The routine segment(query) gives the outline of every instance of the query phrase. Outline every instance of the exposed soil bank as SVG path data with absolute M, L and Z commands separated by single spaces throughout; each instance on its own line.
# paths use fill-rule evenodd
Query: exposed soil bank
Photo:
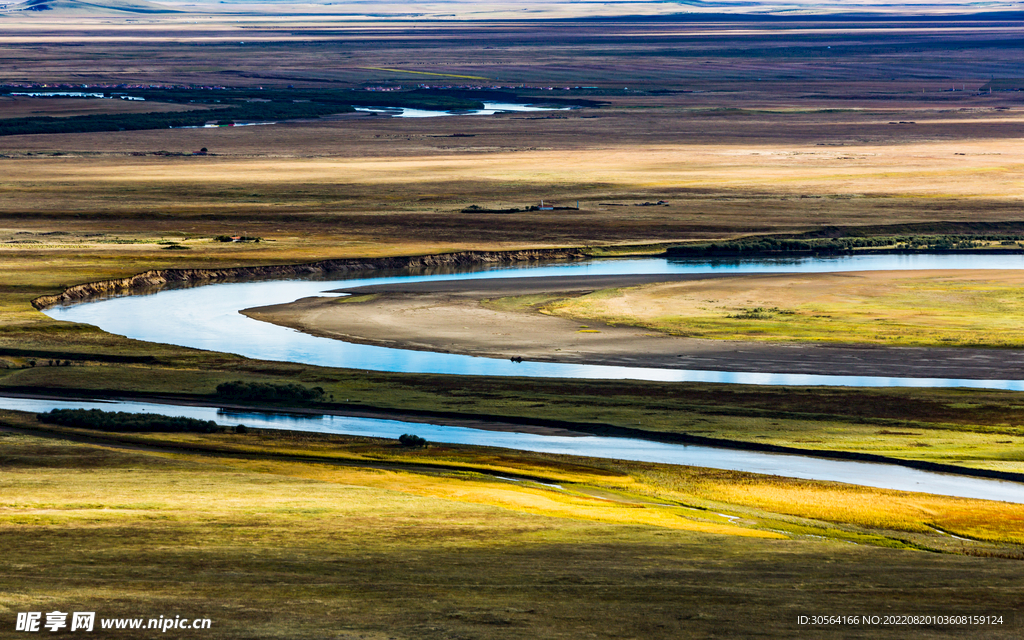
M 325 260 L 313 263 L 213 269 L 179 269 L 151 270 L 130 277 L 75 285 L 56 295 L 41 296 L 31 302 L 39 310 L 58 305 L 80 302 L 92 297 L 122 294 L 161 287 L 170 283 L 200 283 L 208 281 L 305 275 L 413 268 L 456 267 L 479 264 L 551 260 L 578 260 L 587 258 L 578 248 L 560 249 L 536 249 L 505 251 L 472 251 L 443 254 L 382 258 L 364 258 Z
M 610 326 L 591 322 L 585 327 L 578 322 L 548 315 L 499 310 L 481 305 L 481 300 L 509 296 L 592 291 L 605 288 L 723 276 L 654 274 L 642 275 L 491 279 L 393 284 L 339 290 L 355 294 L 375 294 L 364 302 L 343 302 L 339 299 L 309 298 L 290 303 L 244 310 L 247 316 L 325 337 L 394 348 L 455 353 L 504 359 L 521 357 L 525 360 L 673 369 L 965 379 L 1024 379 L 1024 352 L 1011 349 L 890 347 L 866 345 L 833 345 L 680 338 L 633 327 Z

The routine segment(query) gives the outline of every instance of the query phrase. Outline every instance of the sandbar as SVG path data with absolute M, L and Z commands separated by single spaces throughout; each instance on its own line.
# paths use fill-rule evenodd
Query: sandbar
M 672 336 L 640 328 L 578 321 L 535 313 L 504 311 L 484 306 L 482 300 L 513 296 L 561 292 L 589 292 L 602 289 L 652 283 L 740 276 L 717 274 L 648 274 L 638 275 L 511 278 L 416 282 L 337 289 L 358 299 L 309 297 L 286 304 L 246 309 L 244 315 L 312 334 L 357 343 L 405 349 L 533 361 L 699 370 L 967 379 L 1024 379 L 1024 352 L 1012 349 L 976 348 L 933 348 L 698 339 Z

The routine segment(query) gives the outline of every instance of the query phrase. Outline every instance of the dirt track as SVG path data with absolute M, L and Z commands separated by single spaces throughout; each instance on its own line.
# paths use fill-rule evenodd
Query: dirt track
M 526 360 L 680 369 L 906 377 L 1024 379 L 1024 352 L 1009 349 L 911 348 L 702 340 L 667 336 L 635 328 L 590 324 L 583 330 L 578 322 L 544 315 L 493 310 L 480 305 L 482 299 L 553 292 L 581 292 L 646 283 L 705 278 L 709 275 L 646 275 L 464 280 L 383 285 L 339 290 L 348 293 L 378 295 L 364 302 L 338 303 L 338 299 L 308 298 L 293 303 L 245 310 L 247 316 L 314 334 L 360 343 L 407 349 L 458 353 L 497 358 L 521 357 Z

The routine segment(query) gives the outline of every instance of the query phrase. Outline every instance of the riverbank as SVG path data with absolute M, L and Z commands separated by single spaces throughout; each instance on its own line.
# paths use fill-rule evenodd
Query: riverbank
M 650 329 L 563 318 L 536 312 L 540 307 L 555 300 L 613 288 L 636 286 L 658 282 L 673 282 L 680 286 L 728 286 L 754 279 L 788 276 L 759 276 L 672 274 L 491 279 L 390 284 L 336 290 L 351 296 L 339 298 L 308 298 L 291 303 L 243 310 L 246 316 L 324 337 L 393 348 L 461 354 L 501 359 L 520 358 L 531 361 L 698 370 L 867 376 L 973 379 L 1024 379 L 1024 360 L 1015 349 L 969 348 L 926 348 L 682 338 Z
M 274 384 L 295 383 L 325 387 L 329 403 L 304 406 L 261 405 L 262 410 L 314 414 L 333 413 L 425 423 L 446 423 L 476 428 L 498 424 L 513 425 L 510 430 L 560 429 L 597 435 L 634 437 L 684 444 L 705 444 L 829 457 L 834 451 L 850 459 L 880 457 L 1016 474 L 1024 473 L 1020 454 L 1024 433 L 1019 424 L 1018 393 L 976 389 L 789 387 L 623 381 L 557 380 L 383 373 L 255 361 L 216 354 L 201 354 L 181 360 L 165 356 L 146 364 L 99 362 L 78 359 L 65 366 L 40 366 L 0 371 L 0 388 L 6 396 L 117 399 L 218 407 L 226 403 L 215 395 L 215 387 L 232 379 Z
M 219 282 L 289 277 L 307 277 L 328 273 L 338 276 L 348 273 L 366 271 L 383 271 L 405 269 L 430 269 L 463 268 L 474 265 L 556 260 L 579 260 L 587 257 L 580 249 L 567 248 L 563 249 L 526 249 L 506 251 L 467 251 L 437 254 L 372 258 L 332 259 L 309 263 L 203 269 L 171 269 L 151 270 L 128 277 L 87 283 L 70 286 L 59 294 L 41 296 L 32 300 L 32 306 L 39 310 L 62 304 L 69 304 L 99 298 L 145 292 L 154 292 L 167 285 L 190 286 Z

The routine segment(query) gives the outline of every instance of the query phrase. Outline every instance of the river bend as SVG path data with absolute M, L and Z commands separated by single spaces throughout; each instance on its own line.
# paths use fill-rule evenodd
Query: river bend
M 453 273 L 390 275 L 363 274 L 345 279 L 276 280 L 213 284 L 185 289 L 167 288 L 155 294 L 125 296 L 48 309 L 44 312 L 56 319 L 92 324 L 108 332 L 140 340 L 232 353 L 252 358 L 368 370 L 468 375 L 619 379 L 781 385 L 960 387 L 1024 390 L 1024 380 L 935 377 L 906 377 L 669 369 L 544 362 L 513 363 L 506 360 L 445 353 L 405 350 L 351 343 L 310 335 L 248 318 L 238 312 L 243 309 L 291 302 L 300 298 L 336 295 L 327 292 L 333 289 L 438 279 L 453 279 L 640 274 L 818 272 L 914 269 L 1024 269 L 1024 255 L 980 255 L 976 254 L 902 255 L 869 254 L 831 258 L 736 261 L 679 261 L 660 258 L 601 260 L 548 265 L 520 264 Z

